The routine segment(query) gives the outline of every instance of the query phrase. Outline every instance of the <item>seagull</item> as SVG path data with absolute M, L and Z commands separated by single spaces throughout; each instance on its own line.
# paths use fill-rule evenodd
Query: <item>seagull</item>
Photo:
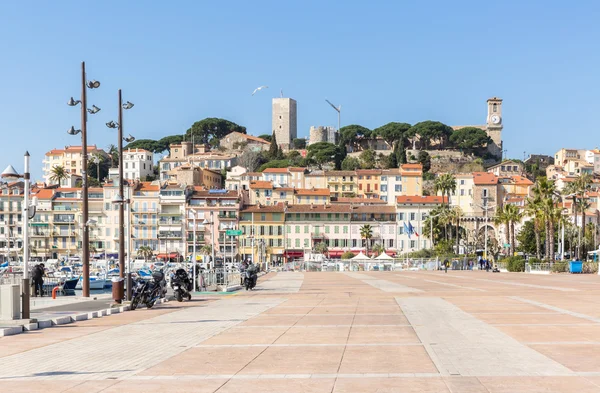
M 263 89 L 268 88 L 268 86 L 261 86 L 257 88 L 252 92 L 252 96 L 259 91 Z

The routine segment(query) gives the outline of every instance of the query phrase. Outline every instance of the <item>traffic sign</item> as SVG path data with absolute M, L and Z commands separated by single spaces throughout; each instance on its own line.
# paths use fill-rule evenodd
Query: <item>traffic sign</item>
M 229 236 L 238 236 L 242 235 L 242 230 L 226 230 L 226 235 Z

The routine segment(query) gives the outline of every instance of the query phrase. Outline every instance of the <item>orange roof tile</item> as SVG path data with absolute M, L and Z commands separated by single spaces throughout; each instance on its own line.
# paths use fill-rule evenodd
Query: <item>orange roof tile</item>
M 377 175 L 381 174 L 381 170 L 373 169 L 366 169 L 362 170 L 358 169 L 359 170 L 356 170 L 357 175 Z
M 268 181 L 251 181 L 250 184 L 250 188 L 261 189 L 273 189 L 273 185 L 272 182 Z
M 534 183 L 530 180 L 528 178 L 521 176 L 515 175 L 511 177 L 515 184 L 522 185 L 533 185 Z
M 289 172 L 288 168 L 268 168 L 264 170 L 263 173 L 287 173 Z
M 419 164 L 403 164 L 401 165 L 401 169 L 418 169 L 422 170 L 422 164 L 418 163 Z
M 330 190 L 327 188 L 313 188 L 311 189 L 296 189 L 295 191 L 297 195 L 302 196 L 312 196 L 310 195 L 319 196 L 330 196 Z
M 288 168 L 290 172 L 304 172 L 305 170 L 305 168 L 299 167 L 291 167 L 289 168 Z
M 41 189 L 34 195 L 39 199 L 52 199 L 52 198 L 54 195 L 54 189 Z
M 160 187 L 159 185 L 154 185 L 150 182 L 140 182 L 138 186 L 138 190 L 143 191 L 159 191 Z
M 397 204 L 441 204 L 447 202 L 447 197 L 435 196 L 398 196 L 396 200 Z
M 334 205 L 326 204 L 327 205 L 319 204 L 308 204 L 304 205 L 289 205 L 287 208 L 287 213 L 312 213 L 310 212 L 319 213 L 350 213 L 350 205 L 342 204 L 338 205 Z
M 498 184 L 498 178 L 495 174 L 486 172 L 473 172 L 474 184 L 477 185 Z
M 387 204 L 387 202 L 383 200 L 374 198 L 349 197 L 339 197 L 337 198 L 333 198 L 331 202 L 332 203 L 339 203 L 360 204 Z
M 285 205 L 281 203 L 277 203 L 279 204 L 266 206 L 260 205 L 252 205 L 248 206 L 241 210 L 241 213 L 256 213 L 258 212 L 263 213 L 267 213 L 271 212 L 276 213 L 280 212 L 280 213 L 284 212 L 285 206 Z

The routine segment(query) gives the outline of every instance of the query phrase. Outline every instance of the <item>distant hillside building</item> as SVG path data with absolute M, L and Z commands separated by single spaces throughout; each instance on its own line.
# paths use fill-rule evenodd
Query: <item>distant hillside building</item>
M 272 127 L 276 137 L 277 143 L 280 146 L 285 150 L 289 150 L 292 145 L 293 139 L 297 138 L 297 103 L 294 99 L 288 98 L 273 98 L 272 103 Z
M 160 181 L 167 181 L 170 177 L 169 172 L 174 169 L 185 164 L 191 164 L 206 169 L 210 169 L 219 172 L 223 169 L 226 169 L 236 165 L 237 161 L 237 155 L 233 154 L 210 151 L 208 146 L 203 144 L 197 144 L 193 145 L 192 142 L 186 141 L 177 144 L 170 144 L 170 155 L 162 159 L 158 162 L 160 173 Z
M 502 132 L 503 128 L 502 107 L 502 99 L 497 97 L 492 97 L 487 100 L 487 119 L 485 125 L 474 125 L 452 126 L 453 130 L 456 130 L 467 127 L 472 127 L 479 128 L 485 131 L 492 140 L 492 143 L 487 146 L 487 151 L 499 159 L 502 159 Z
M 309 133 L 309 138 L 308 145 L 321 142 L 326 142 L 330 143 L 337 144 L 339 139 L 339 133 L 335 127 L 327 126 L 311 126 Z
M 270 146 L 270 142 L 264 139 L 254 136 L 237 132 L 232 132 L 224 136 L 220 141 L 220 146 L 230 150 L 236 150 L 238 149 L 243 150 L 242 146 L 254 151 L 264 151 L 268 150 Z

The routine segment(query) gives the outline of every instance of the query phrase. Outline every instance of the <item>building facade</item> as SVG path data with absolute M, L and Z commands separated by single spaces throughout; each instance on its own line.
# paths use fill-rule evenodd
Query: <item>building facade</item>
M 46 153 L 43 162 L 43 177 L 46 184 L 57 184 L 52 173 L 53 168 L 59 166 L 64 168 L 67 174 L 80 175 L 82 174 L 82 146 L 67 146 L 63 149 L 54 149 Z M 109 158 L 104 150 L 98 148 L 94 145 L 89 145 L 87 148 L 88 158 L 91 159 L 94 155 L 103 156 L 105 160 Z

